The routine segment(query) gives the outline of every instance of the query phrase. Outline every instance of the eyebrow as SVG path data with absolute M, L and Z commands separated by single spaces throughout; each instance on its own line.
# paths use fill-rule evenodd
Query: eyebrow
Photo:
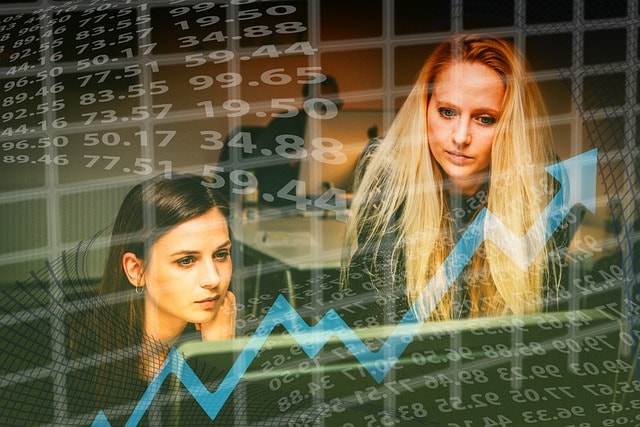
M 452 103 L 447 101 L 443 101 L 436 99 L 435 100 L 436 107 L 442 108 L 443 107 L 458 110 L 462 109 L 460 107 Z M 471 112 L 476 113 L 486 113 L 491 114 L 497 116 L 501 116 L 501 111 L 490 108 L 483 107 L 483 108 L 476 109 Z
M 170 254 L 171 257 L 181 255 L 192 255 L 200 253 L 200 251 L 184 249 L 176 251 Z M 221 249 L 226 248 L 231 246 L 231 241 L 227 240 L 220 245 L 215 249 L 216 251 Z

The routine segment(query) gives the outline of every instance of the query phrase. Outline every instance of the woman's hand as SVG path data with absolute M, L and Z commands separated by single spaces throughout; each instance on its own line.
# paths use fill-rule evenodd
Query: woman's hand
M 210 341 L 223 340 L 235 338 L 236 314 L 237 314 L 236 305 L 236 300 L 235 296 L 231 291 L 227 291 L 222 305 L 212 320 L 208 322 L 195 325 L 197 330 L 201 331 L 203 341 Z

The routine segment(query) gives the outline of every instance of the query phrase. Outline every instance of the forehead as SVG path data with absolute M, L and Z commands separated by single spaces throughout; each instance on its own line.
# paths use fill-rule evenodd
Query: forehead
M 216 245 L 223 243 L 229 239 L 229 233 L 226 219 L 219 209 L 214 208 L 201 215 L 183 222 L 174 227 L 162 236 L 155 242 L 154 247 L 160 248 L 177 244 L 186 247 L 190 245 L 196 246 L 210 243 Z
M 435 95 L 438 99 L 452 97 L 451 102 L 458 102 L 465 100 L 473 99 L 477 101 L 484 101 L 488 103 L 500 105 L 505 91 L 504 83 L 500 75 L 495 71 L 486 65 L 476 62 L 455 62 L 442 68 L 435 78 L 432 95 Z

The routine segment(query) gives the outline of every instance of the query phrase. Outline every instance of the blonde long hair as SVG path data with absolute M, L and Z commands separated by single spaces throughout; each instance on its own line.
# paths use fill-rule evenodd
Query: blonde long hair
M 391 253 L 394 258 L 404 257 L 404 270 L 391 273 L 405 275 L 406 295 L 410 305 L 414 303 L 453 247 L 451 219 L 446 216 L 449 210 L 441 169 L 431 155 L 427 140 L 427 105 L 435 78 L 445 67 L 455 62 L 481 63 L 496 71 L 502 77 L 505 87 L 502 113 L 498 121 L 491 155 L 490 176 L 486 206 L 517 236 L 524 236 L 549 202 L 555 184 L 543 168 L 554 161 L 555 156 L 546 109 L 539 90 L 522 55 L 507 41 L 494 37 L 482 35 L 462 35 L 443 42 L 425 62 L 408 97 L 376 151 L 369 158 L 365 169 L 357 172 L 356 192 L 352 206 L 352 217 L 347 228 L 346 241 L 348 253 L 344 261 L 348 266 L 358 245 L 372 248 L 373 262 L 381 252 L 380 236 L 391 231 L 396 237 Z M 546 246 L 526 271 L 521 270 L 510 258 L 519 256 L 517 245 L 504 251 L 491 242 L 484 242 L 469 263 L 476 283 L 467 288 L 471 304 L 469 316 L 529 313 L 540 310 L 543 296 L 543 283 L 548 274 Z M 420 304 L 421 316 L 436 319 L 452 318 L 454 284 L 444 298 L 430 302 L 435 310 L 427 309 L 429 304 Z M 541 232 L 531 237 L 535 241 L 545 240 Z

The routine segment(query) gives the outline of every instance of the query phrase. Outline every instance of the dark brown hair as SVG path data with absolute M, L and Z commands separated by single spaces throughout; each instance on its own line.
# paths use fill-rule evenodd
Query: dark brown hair
M 131 337 L 138 337 L 142 330 L 143 308 L 143 301 L 135 295 L 134 288 L 129 282 L 122 267 L 122 256 L 129 251 L 142 260 L 148 259 L 151 247 L 157 239 L 179 224 L 204 214 L 212 208 L 218 208 L 227 219 L 229 211 L 227 202 L 199 176 L 188 174 L 175 174 L 170 178 L 160 176 L 138 184 L 124 198 L 113 226 L 111 242 L 99 291 L 103 295 L 112 295 L 120 293 L 128 294 L 125 299 L 129 301 L 128 307 L 124 307 L 118 314 L 128 327 Z

